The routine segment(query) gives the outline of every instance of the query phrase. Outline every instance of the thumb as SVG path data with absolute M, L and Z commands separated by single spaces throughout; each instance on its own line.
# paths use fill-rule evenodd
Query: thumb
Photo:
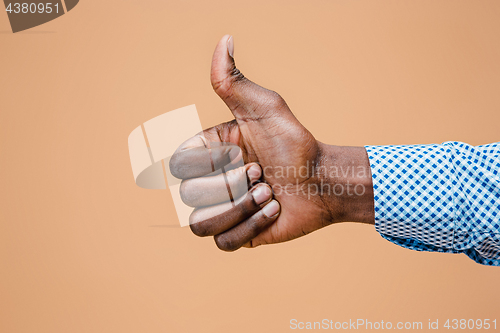
M 259 120 L 284 112 L 291 113 L 284 100 L 275 92 L 264 88 L 254 83 L 245 77 L 235 66 L 234 53 L 234 41 L 233 37 L 229 35 L 225 35 L 218 43 L 214 52 L 211 69 L 211 82 L 214 90 L 230 109 L 236 119 L 240 121 Z

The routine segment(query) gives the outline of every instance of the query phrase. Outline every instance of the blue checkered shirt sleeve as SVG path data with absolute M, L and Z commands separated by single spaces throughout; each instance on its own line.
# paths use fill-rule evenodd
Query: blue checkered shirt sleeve
M 500 266 L 500 142 L 481 146 L 473 146 L 460 142 L 446 142 L 442 144 L 389 146 L 365 146 L 369 157 L 373 181 L 376 230 L 386 239 L 396 244 L 413 250 L 458 253 L 463 253 L 480 264 Z

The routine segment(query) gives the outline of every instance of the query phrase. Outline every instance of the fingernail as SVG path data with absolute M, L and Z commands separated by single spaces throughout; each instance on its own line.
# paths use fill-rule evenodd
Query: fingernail
M 261 168 L 255 164 L 248 169 L 247 174 L 250 181 L 250 183 L 252 183 L 257 180 L 261 177 Z
M 275 216 L 279 211 L 280 207 L 279 203 L 275 200 L 273 200 L 262 209 L 264 215 L 268 217 L 269 218 Z
M 252 195 L 256 204 L 259 205 L 264 202 L 268 200 L 271 196 L 271 193 L 268 187 L 266 186 L 260 186 L 252 192 Z
M 231 35 L 227 42 L 227 46 L 229 55 L 233 58 L 234 48 L 234 41 L 232 36 Z

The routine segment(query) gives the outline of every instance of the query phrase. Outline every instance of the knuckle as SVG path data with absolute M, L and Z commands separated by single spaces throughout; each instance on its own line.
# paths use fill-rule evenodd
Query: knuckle
M 249 226 L 250 233 L 254 236 L 252 238 L 256 236 L 259 232 L 261 227 L 261 223 L 256 219 L 250 219 L 252 220 Z
M 214 90 L 218 95 L 223 96 L 230 96 L 231 84 L 229 81 L 229 77 L 225 77 L 224 79 L 217 81 L 212 82 L 212 86 Z
M 186 205 L 189 205 L 189 194 L 188 196 L 189 190 L 189 181 L 187 180 L 183 180 L 180 185 L 179 191 L 181 199 Z
M 251 239 L 255 238 L 262 230 L 265 224 L 265 221 L 261 218 L 256 218 L 256 216 L 253 217 L 248 220 L 248 235 L 249 233 Z
M 186 205 L 190 207 L 194 207 L 202 205 L 199 201 L 202 201 L 202 197 L 200 196 L 200 192 L 196 189 L 200 187 L 200 178 L 193 178 L 191 179 L 183 180 L 180 185 L 179 192 L 182 202 Z
M 189 218 L 189 225 L 191 230 L 196 236 L 203 237 L 209 236 L 211 235 L 211 231 L 209 225 L 210 224 L 205 222 L 207 221 L 202 220 L 201 216 L 198 216 L 199 211 L 195 210 L 191 214 Z
M 201 237 L 205 237 L 210 235 L 209 228 L 207 228 L 202 222 L 198 222 L 192 223 L 190 220 L 190 228 L 194 235 Z
M 182 174 L 180 165 L 181 163 L 181 161 L 178 153 L 174 153 L 169 162 L 169 168 L 172 175 L 177 178 L 181 178 Z
M 286 106 L 286 102 L 285 101 L 277 92 L 273 91 L 270 92 L 269 102 L 269 106 L 274 109 L 274 108 L 278 109 L 282 108 Z
M 229 73 L 220 80 L 212 81 L 212 86 L 215 92 L 221 96 L 227 97 L 231 96 L 232 92 L 232 86 L 237 83 L 246 79 L 244 75 L 235 67 L 229 72 Z
M 219 249 L 228 252 L 232 252 L 236 250 L 240 247 L 237 242 L 236 242 L 225 235 L 216 235 L 214 238 L 216 244 Z
M 230 77 L 232 81 L 232 83 L 241 81 L 245 80 L 245 77 L 238 68 L 234 67 L 233 67 L 232 71 L 231 69 Z

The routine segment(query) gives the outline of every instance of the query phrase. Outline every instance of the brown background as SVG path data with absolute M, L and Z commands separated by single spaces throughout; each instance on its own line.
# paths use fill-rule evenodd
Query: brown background
M 381 238 L 371 226 L 348 224 L 333 226 L 292 242 L 229 254 L 217 250 L 212 239 L 198 239 L 188 229 L 160 226 L 177 224 L 169 192 L 139 189 L 134 183 L 128 155 L 127 138 L 133 128 L 161 113 L 195 103 L 206 127 L 231 119 L 231 114 L 212 91 L 209 81 L 210 60 L 215 44 L 224 33 L 235 35 L 237 65 L 249 78 L 282 94 L 298 117 L 320 141 L 346 145 L 431 143 L 455 140 L 476 144 L 499 141 L 500 101 L 500 2 L 496 1 L 236 1 L 85 0 L 68 15 L 31 30 L 12 35 L 6 14 L 0 14 L 0 71 L 0 332 L 288 332 L 290 318 L 306 321 L 367 318 L 372 321 L 423 321 L 452 318 L 500 318 L 500 269 L 478 265 L 463 255 L 420 253 L 400 248 Z

